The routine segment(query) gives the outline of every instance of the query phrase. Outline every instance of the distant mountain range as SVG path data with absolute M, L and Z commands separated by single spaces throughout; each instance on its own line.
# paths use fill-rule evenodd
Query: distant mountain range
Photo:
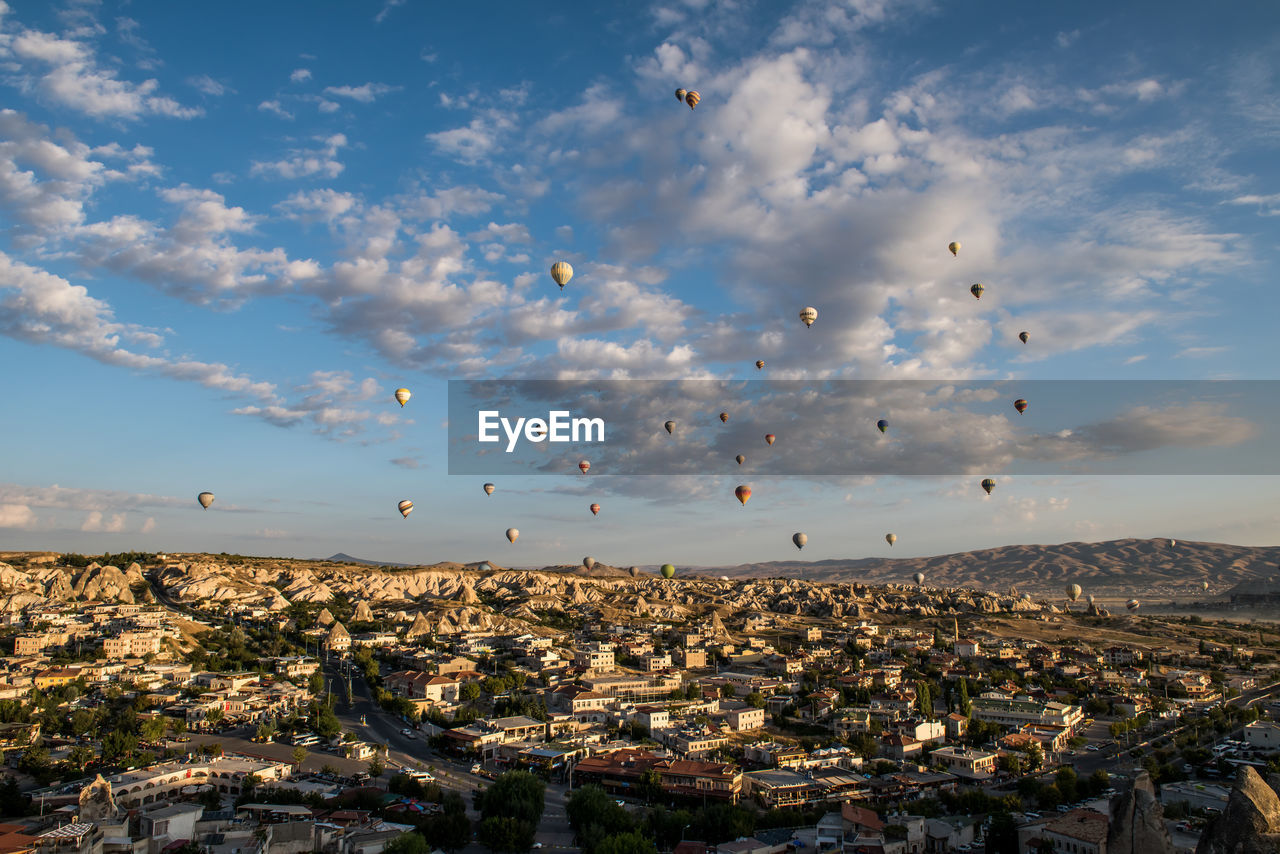
M 1055 590 L 1072 581 L 1092 591 L 1107 590 L 1167 594 L 1198 589 L 1202 582 L 1208 582 L 1211 593 L 1219 595 L 1236 586 L 1280 580 L 1280 546 L 1258 547 L 1164 539 L 1123 539 L 1096 543 L 1073 542 L 1056 545 L 1014 545 L 953 554 L 913 558 L 873 558 L 815 561 L 780 561 L 709 567 L 681 567 L 680 576 L 705 575 L 751 578 L 784 577 L 818 582 L 879 584 L 909 583 L 916 572 L 924 573 L 928 587 L 965 587 L 1002 591 L 1013 585 L 1024 591 Z M 543 567 L 544 571 L 582 575 L 627 575 L 627 571 L 601 563 L 589 574 L 581 567 Z M 371 561 L 340 553 L 327 560 L 373 566 L 414 566 Z M 641 567 L 643 574 L 652 574 L 654 567 Z
M 927 585 L 938 587 L 970 587 L 997 591 L 1013 585 L 1028 591 L 1047 588 L 1056 589 L 1071 581 L 1090 589 L 1169 591 L 1198 587 L 1202 582 L 1209 582 L 1211 592 L 1218 593 L 1246 582 L 1268 582 L 1280 572 L 1280 547 L 1250 547 L 1225 544 L 1162 539 L 1123 539 L 1096 543 L 1073 542 L 1056 545 L 1014 545 L 946 555 L 912 558 L 869 558 L 854 560 L 784 561 L 703 568 L 698 572 L 736 577 L 783 577 L 825 582 L 907 583 L 915 572 L 925 573 Z
M 418 564 L 393 563 L 370 560 L 356 557 L 343 553 L 338 553 L 326 559 L 318 559 L 325 562 L 354 564 L 372 566 L 383 566 L 399 568 L 406 568 L 418 566 Z

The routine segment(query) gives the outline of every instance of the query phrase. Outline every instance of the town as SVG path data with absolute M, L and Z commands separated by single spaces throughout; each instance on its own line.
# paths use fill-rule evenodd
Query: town
M 651 593 L 617 601 L 627 582 L 574 575 L 563 609 L 524 610 L 523 631 L 503 630 L 515 621 L 490 605 L 499 586 L 538 575 L 493 569 L 459 570 L 457 596 L 434 615 L 399 613 L 343 594 L 278 608 L 186 596 L 154 580 L 174 577 L 175 556 L 140 555 L 127 566 L 66 567 L 73 590 L 100 600 L 60 601 L 20 593 L 4 616 L 5 670 L 0 699 L 6 772 L 0 853 L 210 851 L 377 853 L 440 849 L 724 852 L 770 854 L 799 849 L 842 852 L 1039 851 L 1106 852 L 1106 841 L 1157 809 L 1174 850 L 1193 850 L 1207 820 L 1225 809 L 1240 768 L 1280 769 L 1280 704 L 1274 649 L 1280 634 L 1189 618 L 1124 626 L 1131 643 L 1087 643 L 1084 628 L 1114 623 L 1100 607 L 1074 616 L 1055 608 L 931 617 L 855 617 L 712 608 L 700 619 Z M 1113 817 L 1111 804 L 1156 787 L 1145 816 Z M 739 586 L 739 597 L 780 582 L 686 581 L 687 588 Z M 868 589 L 854 595 L 885 602 L 895 591 Z M 613 588 L 615 608 L 596 595 L 600 586 Z

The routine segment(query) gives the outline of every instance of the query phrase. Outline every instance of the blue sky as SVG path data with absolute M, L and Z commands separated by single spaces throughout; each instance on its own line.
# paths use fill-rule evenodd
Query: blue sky
M 318 557 L 340 551 L 388 561 L 489 560 L 506 565 L 574 564 L 586 553 L 613 564 L 718 564 L 792 557 L 791 533 L 806 530 L 813 559 L 889 554 L 883 533 L 898 533 L 893 555 L 931 554 L 1010 543 L 1158 536 L 1274 545 L 1280 537 L 1277 477 L 1005 477 L 987 500 L 970 478 L 757 477 L 747 508 L 732 499 L 738 477 L 505 477 L 487 498 L 480 477 L 447 475 L 447 379 L 755 379 L 758 357 L 772 379 L 1275 379 L 1280 193 L 1280 6 L 1255 1 L 1224 15 L 1197 3 L 1069 4 L 887 2 L 754 3 L 677 0 L 647 4 L 527 4 L 345 3 L 220 4 L 215 13 L 178 4 L 96 2 L 0 3 L 0 392 L 3 398 L 0 540 L 8 548 L 201 550 Z M 546 272 L 556 259 L 572 262 L 576 275 L 562 294 Z M 1139 415 L 1189 424 L 1186 405 Z M 675 101 L 677 86 L 701 92 L 696 111 Z M 807 332 L 796 315 L 811 304 L 820 316 Z M 403 410 L 391 397 L 403 385 L 415 395 Z M 218 495 L 208 512 L 194 502 L 202 489 Z M 408 520 L 394 510 L 402 497 L 416 502 Z M 1213 430 L 1213 411 L 1188 429 Z

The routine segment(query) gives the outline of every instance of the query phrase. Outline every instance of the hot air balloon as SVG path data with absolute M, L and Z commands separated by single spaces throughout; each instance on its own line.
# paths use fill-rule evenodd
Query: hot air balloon
M 592 557 L 588 556 L 582 559 L 582 565 L 589 571 L 593 569 L 596 564 L 596 560 Z
M 770 433 L 765 435 L 765 440 L 767 444 L 771 446 L 774 442 L 776 438 L 774 434 Z
M 1021 342 L 1025 344 L 1029 341 L 1029 333 L 1026 331 L 1021 331 L 1018 336 Z
M 506 530 L 506 535 L 508 539 L 511 543 L 515 542 L 519 535 L 518 529 L 514 528 L 510 528 Z
M 695 89 L 687 92 L 685 97 L 685 101 L 692 110 L 696 107 L 700 100 L 700 95 Z
M 579 461 L 578 467 L 583 474 L 586 474 L 589 470 L 591 466 L 590 462 L 586 460 Z
M 886 542 L 891 546 L 893 546 L 897 540 L 897 536 L 893 533 L 889 533 L 885 535 Z
M 477 566 L 477 570 L 483 572 L 487 572 L 491 570 L 492 566 L 486 562 L 482 562 Z
M 1088 605 L 1093 606 L 1095 603 L 1095 598 L 1093 594 L 1088 594 L 1086 597 L 1086 601 Z
M 961 247 L 961 243 L 958 241 L 954 241 L 948 244 L 949 251 L 953 254 L 953 257 L 958 255 L 958 251 L 959 251 Z
M 980 299 L 982 294 L 985 290 L 984 286 L 980 283 L 976 283 L 971 286 L 970 291 L 976 299 Z
M 765 365 L 764 360 L 757 360 L 755 364 L 758 370 L 762 370 Z
M 409 500 L 403 500 L 398 503 L 398 508 L 403 517 L 407 517 L 413 510 L 413 502 Z
M 878 429 L 881 433 L 885 433 L 889 424 L 886 419 L 880 419 L 876 425 Z
M 1021 596 L 1022 600 L 1029 603 L 1033 600 L 1030 593 L 1023 593 Z
M 751 488 L 746 485 L 739 485 L 735 491 L 735 495 L 744 507 L 751 496 L 752 492 Z
M 742 465 L 745 460 L 745 456 L 741 454 L 735 456 L 735 460 L 738 465 Z
M 1140 606 L 1139 600 L 1135 599 L 1131 599 L 1126 602 L 1126 607 L 1130 612 L 1134 612 L 1138 610 Z
M 1169 543 L 1170 548 L 1174 548 L 1177 544 L 1176 540 L 1171 539 Z
M 552 265 L 551 270 L 551 276 L 562 290 L 571 279 L 573 275 L 573 268 L 566 262 L 560 261 Z
M 801 532 L 796 532 L 793 536 L 792 540 L 798 549 L 803 549 L 804 545 L 807 544 L 807 535 Z
M 670 434 L 674 433 L 673 432 L 675 427 L 675 420 L 669 420 L 664 423 L 665 430 Z
M 214 502 L 214 494 L 210 492 L 202 492 L 198 494 L 197 499 L 198 503 L 206 510 Z
M 982 480 L 981 485 L 989 496 L 996 485 L 995 480 L 990 478 Z
M 394 396 L 397 402 L 403 407 L 407 401 L 412 397 L 411 392 L 406 388 L 399 388 L 394 392 Z
M 799 312 L 799 317 L 808 329 L 817 320 L 817 310 L 812 307 L 806 307 Z
M 1027 409 L 1028 405 L 1027 401 L 1024 399 L 1016 399 L 1013 405 L 1015 409 L 1021 414 Z
M 921 572 L 916 572 L 913 576 L 914 582 L 918 585 L 922 585 L 925 579 L 925 575 Z
M 1068 583 L 1065 588 L 1065 593 L 1070 601 L 1075 602 L 1079 597 L 1082 591 L 1082 589 L 1080 585 L 1076 583 Z
M 664 579 L 670 579 L 674 576 L 676 571 L 674 566 L 670 563 L 661 565 L 660 572 Z
M 1207 591 L 1209 588 L 1209 584 L 1206 580 L 1201 582 L 1201 587 L 1202 591 Z
M 492 483 L 486 483 L 483 485 L 483 489 L 486 495 L 492 495 L 495 490 L 495 485 Z
M 592 503 L 589 508 L 593 515 L 598 516 L 600 509 L 600 505 L 597 503 Z
M 725 424 L 729 420 L 729 416 L 727 412 L 721 412 L 719 415 L 720 420 Z
M 683 102 L 687 93 L 687 91 L 683 88 L 679 88 L 675 90 L 675 96 L 679 102 Z

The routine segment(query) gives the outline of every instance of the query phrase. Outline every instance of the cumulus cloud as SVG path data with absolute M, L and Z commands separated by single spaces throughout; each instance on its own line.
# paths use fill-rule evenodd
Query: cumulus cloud
M 5 41 L 0 47 L 0 54 L 10 59 L 14 65 L 19 85 L 57 104 L 83 113 L 93 118 L 135 120 L 149 114 L 180 118 L 192 118 L 203 113 L 199 108 L 187 107 L 170 97 L 158 94 L 159 84 L 154 78 L 135 83 L 120 79 L 116 70 L 99 62 L 93 43 L 84 38 L 66 37 L 24 27 L 7 15 L 1 22 Z M 126 26 L 120 32 L 126 35 L 133 30 Z
M 403 89 L 403 87 L 371 82 L 368 82 L 359 86 L 333 86 L 327 87 L 323 90 L 326 94 L 350 99 L 362 103 L 372 103 L 380 96 Z
M 338 152 L 348 144 L 347 137 L 340 133 L 317 139 L 321 144 L 319 148 L 303 149 L 292 149 L 285 158 L 277 161 L 254 161 L 249 172 L 253 175 L 265 175 L 288 179 L 321 175 L 331 178 L 335 177 L 343 171 L 344 165 L 336 159 Z
M 24 529 L 33 528 L 37 521 L 37 517 L 30 507 L 20 504 L 0 503 L 0 528 L 7 529 Z
M 91 511 L 79 529 L 84 532 L 95 532 L 118 533 L 124 530 L 126 522 L 126 514 L 113 514 L 109 517 L 105 517 L 101 511 Z

